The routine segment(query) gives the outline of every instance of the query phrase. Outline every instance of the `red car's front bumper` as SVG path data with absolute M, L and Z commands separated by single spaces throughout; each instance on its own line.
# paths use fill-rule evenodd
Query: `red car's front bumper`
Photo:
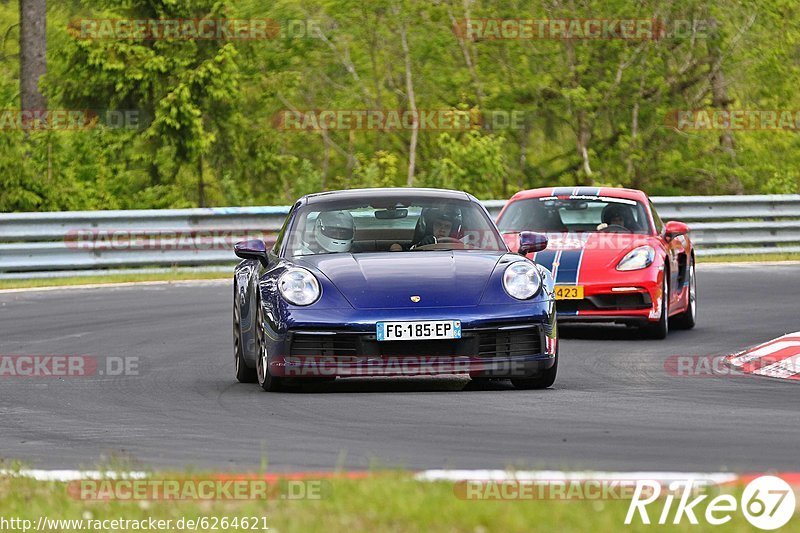
M 663 298 L 662 283 L 663 271 L 655 269 L 646 269 L 650 271 L 617 272 L 605 278 L 614 278 L 603 281 L 578 282 L 583 288 L 583 299 L 557 300 L 556 307 L 558 319 L 561 323 L 578 322 L 616 322 L 634 324 L 657 321 L 660 317 Z

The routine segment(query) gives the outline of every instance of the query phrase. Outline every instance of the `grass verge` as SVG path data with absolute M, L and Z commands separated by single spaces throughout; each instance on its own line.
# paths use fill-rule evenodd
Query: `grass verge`
M 99 284 L 157 281 L 174 281 L 208 279 L 229 279 L 232 275 L 232 268 L 230 273 L 222 272 L 183 272 L 178 270 L 173 272 L 132 274 L 118 274 L 53 278 L 19 279 L 0 279 L 0 289 L 31 288 Z
M 703 517 L 709 498 L 695 508 L 700 525 L 691 525 L 684 515 L 679 525 L 671 524 L 679 501 L 672 502 L 667 525 L 644 525 L 638 518 L 630 525 L 624 525 L 629 500 L 580 500 L 558 501 L 549 500 L 477 501 L 458 498 L 452 482 L 417 482 L 407 473 L 373 473 L 362 479 L 333 478 L 324 481 L 325 488 L 316 499 L 283 497 L 242 501 L 84 501 L 68 491 L 68 483 L 40 482 L 25 478 L 0 477 L 0 519 L 29 520 L 35 530 L 41 516 L 51 520 L 83 520 L 82 525 L 50 522 L 42 531 L 77 531 L 82 526 L 86 531 L 86 520 L 170 520 L 170 526 L 160 530 L 173 531 L 196 530 L 192 527 L 178 525 L 181 519 L 199 521 L 198 531 L 224 530 L 277 531 L 285 532 L 434 531 L 463 532 L 570 531 L 697 531 L 711 529 Z M 718 532 L 754 531 L 738 507 L 728 523 L 712 528 Z M 648 507 L 651 521 L 657 522 L 665 504 L 663 497 Z M 800 531 L 800 520 L 795 517 L 780 531 Z M 248 528 L 232 527 L 233 518 L 250 518 Z M 103 530 L 134 530 L 106 524 Z M 741 503 L 741 489 L 733 489 L 737 501 Z M 177 479 L 160 473 L 158 479 Z M 12 530 L 7 522 L 5 531 Z
M 800 261 L 800 253 L 769 253 L 765 254 L 737 255 L 713 256 L 702 256 L 698 257 L 698 263 L 711 263 L 709 262 L 720 263 L 747 262 L 767 262 L 790 261 Z

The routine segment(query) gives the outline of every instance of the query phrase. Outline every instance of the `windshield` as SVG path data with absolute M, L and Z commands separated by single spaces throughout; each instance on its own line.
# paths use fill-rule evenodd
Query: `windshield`
M 603 232 L 649 234 L 650 228 L 643 205 L 637 201 L 624 199 L 599 197 L 595 199 L 574 198 L 562 199 L 546 197 L 520 200 L 510 203 L 498 222 L 499 229 L 504 232 L 529 231 L 562 233 L 567 232 Z
M 299 209 L 295 216 L 295 222 L 288 238 L 286 253 L 287 257 L 335 253 L 404 252 L 421 252 L 433 250 L 472 250 L 503 251 L 507 249 L 494 225 L 481 206 L 469 201 L 451 200 L 410 199 L 379 205 L 373 200 L 358 199 L 346 201 L 329 201 L 309 204 Z

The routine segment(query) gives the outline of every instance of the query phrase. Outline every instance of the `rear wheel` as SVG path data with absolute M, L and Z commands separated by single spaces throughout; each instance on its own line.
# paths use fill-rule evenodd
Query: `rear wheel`
M 518 389 L 524 390 L 543 389 L 552 386 L 556 379 L 558 363 L 558 352 L 556 352 L 555 359 L 553 366 L 541 372 L 535 376 L 530 378 L 519 378 L 511 379 L 511 383 Z
M 688 297 L 688 303 L 685 311 L 672 318 L 672 325 L 677 329 L 691 329 L 696 325 L 697 295 L 695 269 L 695 265 L 694 258 L 690 256 L 687 267 Z
M 664 272 L 662 285 L 661 312 L 658 322 L 654 323 L 649 323 L 642 328 L 642 332 L 649 338 L 656 339 L 663 339 L 667 336 L 669 328 L 669 285 L 668 281 L 669 275 L 669 271 L 665 269 Z
M 257 380 L 256 370 L 248 367 L 243 357 L 241 333 L 241 325 L 238 306 L 234 294 L 233 315 L 233 330 L 234 352 L 234 362 L 236 379 L 241 383 L 255 383 Z

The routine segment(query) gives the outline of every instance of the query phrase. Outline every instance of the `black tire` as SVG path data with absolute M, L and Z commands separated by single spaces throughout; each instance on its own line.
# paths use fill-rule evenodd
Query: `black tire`
M 531 378 L 512 378 L 511 381 L 515 388 L 522 390 L 544 389 L 552 386 L 556 379 L 558 363 L 558 352 L 556 352 L 555 360 L 553 366 L 543 371 L 537 375 Z
M 234 291 L 233 320 L 234 363 L 235 375 L 237 380 L 241 383 L 253 383 L 257 382 L 257 377 L 256 370 L 248 367 L 243 357 L 241 342 L 241 326 L 238 306 L 235 299 L 236 297 Z
M 263 311 L 260 299 L 258 297 L 256 306 L 257 320 L 256 326 L 257 330 L 256 338 L 257 348 L 257 362 L 256 369 L 257 381 L 263 390 L 269 392 L 275 392 L 283 389 L 283 379 L 274 376 L 269 372 L 268 361 L 268 353 L 266 347 L 266 342 L 264 328 Z
M 657 323 L 649 323 L 642 327 L 642 332 L 647 338 L 656 339 L 666 339 L 669 329 L 669 271 L 665 269 L 664 271 L 662 287 L 662 303 L 661 314 Z
M 695 269 L 695 263 L 694 258 L 690 255 L 687 271 L 689 291 L 689 302 L 686 311 L 673 317 L 670 325 L 676 329 L 682 329 L 686 330 L 694 328 L 696 324 L 697 302 L 696 276 Z

